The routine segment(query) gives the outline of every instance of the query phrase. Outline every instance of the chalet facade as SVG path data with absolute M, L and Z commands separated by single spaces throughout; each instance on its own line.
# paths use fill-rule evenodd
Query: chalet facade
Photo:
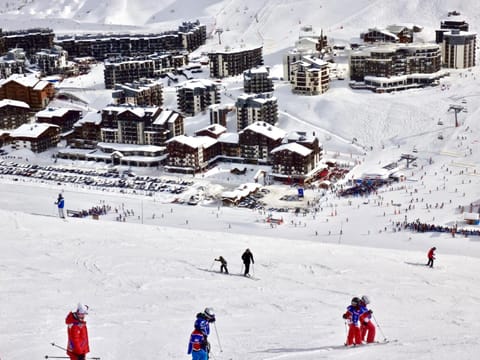
M 360 35 L 361 39 L 366 43 L 374 43 L 378 42 L 387 43 L 413 43 L 413 37 L 414 29 L 406 26 L 398 25 L 389 25 L 386 29 L 374 28 L 368 29 L 368 31 Z
M 277 99 L 274 97 L 270 97 L 260 94 L 243 94 L 237 98 L 236 104 L 235 104 L 237 112 L 237 132 L 256 122 L 261 121 L 274 126 L 278 120 L 278 108 Z
M 73 134 L 67 138 L 67 144 L 75 148 L 90 149 L 94 149 L 101 140 L 102 116 L 100 112 L 88 112 L 80 119 L 74 124 L 73 129 Z
M 69 131 L 73 129 L 73 125 L 80 119 L 82 115 L 82 111 L 78 110 L 63 108 L 48 108 L 36 113 L 35 117 L 37 123 L 47 123 L 56 125 L 60 127 L 61 132 L 65 132 Z
M 262 53 L 263 49 L 262 47 L 257 47 L 255 48 L 217 52 L 208 53 L 210 69 L 210 76 L 216 78 L 222 78 L 240 75 L 247 70 L 258 66 L 263 65 L 263 57 Z
M 167 161 L 167 169 L 173 171 L 188 173 L 195 173 L 206 169 L 209 165 L 220 153 L 220 147 L 218 141 L 208 136 L 192 137 L 182 135 L 173 138 L 167 141 L 167 151 L 169 155 Z
M 304 179 L 306 175 L 312 172 L 317 166 L 316 156 L 312 150 L 304 146 L 297 143 L 289 143 L 285 144 L 282 144 L 271 151 L 272 165 L 272 171 L 275 178 L 275 174 L 283 176 L 287 176 L 296 179 Z
M 112 94 L 113 101 L 115 105 L 125 104 L 142 107 L 159 106 L 163 106 L 163 83 L 146 79 L 141 79 L 131 83 L 119 84 L 115 84 Z
M 297 94 L 310 95 L 317 95 L 325 93 L 329 88 L 330 83 L 329 68 L 328 63 L 320 59 L 308 56 L 304 56 L 301 60 L 291 64 L 290 78 L 290 82 L 292 85 L 292 92 Z
M 461 30 L 451 30 L 451 31 L 443 34 L 443 39 L 441 47 L 442 49 L 442 54 L 443 66 L 447 68 L 459 69 L 475 67 L 476 63 L 476 33 L 460 31 Z
M 207 79 L 199 79 L 197 80 L 192 80 L 185 83 L 181 86 L 177 88 L 177 101 L 178 107 L 182 113 L 188 116 L 193 116 L 207 110 L 211 105 L 220 103 L 220 94 L 218 86 L 215 82 Z
M 163 146 L 167 140 L 184 133 L 183 118 L 179 113 L 167 110 L 163 110 L 158 107 L 150 107 L 108 106 L 102 110 L 101 114 L 102 118 L 100 134 L 101 141 L 107 143 L 115 143 Z
M 250 69 L 244 72 L 243 75 L 244 92 L 248 94 L 253 93 L 270 93 L 274 90 L 272 77 L 270 75 L 270 70 L 268 66 L 263 66 L 252 69 Z
M 285 81 L 291 82 L 292 78 L 292 64 L 296 63 L 301 60 L 305 57 L 316 58 L 320 58 L 320 53 L 314 49 L 308 48 L 295 48 L 288 51 L 283 57 L 283 77 Z
M 283 130 L 265 122 L 256 122 L 246 127 L 246 128 L 239 132 L 239 143 L 241 155 L 246 161 L 257 163 L 270 163 L 270 152 L 275 148 L 281 145 L 282 141 L 286 134 Z
M 239 144 L 239 134 L 237 133 L 225 132 L 220 135 L 217 139 L 220 147 L 220 152 L 223 158 L 227 158 L 230 160 L 236 159 L 241 160 L 241 152 Z
M 18 128 L 11 132 L 10 135 L 12 142 L 12 147 L 17 150 L 22 149 L 28 149 L 35 153 L 39 153 L 48 150 L 49 148 L 56 147 L 60 140 L 60 129 L 58 126 L 50 124 L 23 124 Z
M 0 129 L 14 129 L 19 127 L 24 124 L 28 123 L 30 120 L 30 106 L 25 102 L 7 99 L 2 99 L 4 100 L 0 100 Z
M 5 99 L 10 99 L 25 102 L 30 106 L 32 110 L 40 110 L 45 108 L 54 96 L 55 90 L 53 84 L 46 81 L 42 81 L 32 76 L 27 77 L 11 76 L 12 77 L 0 81 L 0 100 Z

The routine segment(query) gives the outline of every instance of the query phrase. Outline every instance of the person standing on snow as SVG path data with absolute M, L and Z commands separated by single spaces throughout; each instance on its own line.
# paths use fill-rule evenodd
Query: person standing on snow
M 368 309 L 367 306 L 370 302 L 368 296 L 364 295 L 360 298 L 360 305 L 362 308 L 362 315 L 360 316 L 361 322 L 361 337 L 364 342 L 366 337 L 366 343 L 371 343 L 375 342 L 376 328 L 371 320 L 373 311 Z
M 250 250 L 250 249 L 247 248 L 241 257 L 245 267 L 244 276 L 250 276 L 249 273 L 250 263 L 254 264 L 254 260 L 253 255 Z
M 347 320 L 349 327 L 348 331 L 347 340 L 345 344 L 346 346 L 355 345 L 362 345 L 362 340 L 360 328 L 360 317 L 363 312 L 363 310 L 360 304 L 360 300 L 357 296 L 351 299 L 351 305 L 347 307 L 347 311 L 342 315 L 343 319 Z
M 79 303 L 75 312 L 70 312 L 67 316 L 65 321 L 67 326 L 68 339 L 67 350 L 67 354 L 71 360 L 85 360 L 86 354 L 90 352 L 89 345 L 87 326 L 85 319 L 85 317 L 88 313 L 88 306 Z
M 194 329 L 201 331 L 205 336 L 205 337 L 209 336 L 210 332 L 210 328 L 209 324 L 214 322 L 216 321 L 215 314 L 213 308 L 209 307 L 207 307 L 203 312 L 197 313 L 196 318 L 194 325 Z
M 219 261 L 221 264 L 220 269 L 220 271 L 222 274 L 224 270 L 226 274 L 229 274 L 227 267 L 227 261 L 221 256 L 220 255 L 218 259 L 214 259 L 214 261 Z
M 64 211 L 64 199 L 61 193 L 58 196 L 58 197 L 54 204 L 57 205 L 59 216 L 61 218 L 65 218 Z
M 206 337 L 200 330 L 194 329 L 190 337 L 187 354 L 192 355 L 192 360 L 208 360 L 209 345 Z
M 432 268 L 435 259 L 435 255 L 436 247 L 432 247 L 428 252 L 427 257 L 428 257 L 428 261 L 426 265 Z

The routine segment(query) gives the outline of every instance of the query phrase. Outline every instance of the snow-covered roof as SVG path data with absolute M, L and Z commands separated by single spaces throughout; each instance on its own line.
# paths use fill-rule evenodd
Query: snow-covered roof
M 222 198 L 237 201 L 247 196 L 261 187 L 261 185 L 257 183 L 247 183 L 241 185 L 234 190 L 232 191 L 226 191 L 222 193 Z
M 239 140 L 239 135 L 238 133 L 228 132 L 220 135 L 217 140 L 218 140 L 218 142 L 234 144 L 238 144 Z
M 275 126 L 262 121 L 258 121 L 246 127 L 242 132 L 248 130 L 261 134 L 270 138 L 274 140 L 277 140 L 282 138 L 286 135 L 285 131 Z
M 58 117 L 62 117 L 70 111 L 72 109 L 64 108 L 47 108 L 47 109 L 37 112 L 36 115 L 37 118 L 47 118 Z
M 95 125 L 100 125 L 102 121 L 102 118 L 100 113 L 96 112 L 88 112 L 80 119 L 76 122 L 74 126 L 78 126 L 83 124 L 86 123 L 91 123 Z
M 293 152 L 305 157 L 312 153 L 312 150 L 307 148 L 304 146 L 297 143 L 288 143 L 279 146 L 272 150 L 271 153 L 276 153 L 282 151 L 288 151 Z
M 34 124 L 24 124 L 19 127 L 11 132 L 10 135 L 13 138 L 21 137 L 32 138 L 37 138 L 47 130 L 52 127 L 60 128 L 56 125 L 45 123 L 36 123 Z
M 217 140 L 208 136 L 203 136 L 191 137 L 184 135 L 180 135 L 168 140 L 167 143 L 176 142 L 186 145 L 192 148 L 207 148 L 217 143 Z
M 166 123 L 166 122 L 171 123 L 175 121 L 179 116 L 180 118 L 180 114 L 174 111 L 170 110 L 163 110 L 159 115 L 154 121 L 153 124 L 156 125 L 162 125 Z
M 212 134 L 219 135 L 225 132 L 227 129 L 223 126 L 219 124 L 213 124 L 203 128 L 196 131 L 197 133 L 203 131 L 208 131 L 212 133 Z
M 22 101 L 15 100 L 9 99 L 2 99 L 4 100 L 0 100 L 0 108 L 7 106 L 11 106 L 24 108 L 29 109 L 30 107 L 28 104 Z
M 121 114 L 127 111 L 134 113 L 137 116 L 141 118 L 145 116 L 146 113 L 154 113 L 158 111 L 159 107 L 148 107 L 128 106 L 124 106 L 120 105 L 120 106 L 111 105 L 104 108 L 103 109 L 104 112 L 110 112 L 108 111 L 116 112 L 119 114 Z
M 201 88 L 205 88 L 215 86 L 218 84 L 213 81 L 208 79 L 195 79 L 193 80 L 187 81 L 183 83 L 181 87 L 191 89 Z
M 98 142 L 98 147 L 102 149 L 111 149 L 115 151 L 120 151 L 120 152 L 124 151 L 135 152 L 133 151 L 153 152 L 164 151 L 165 147 L 158 146 L 152 145 L 140 145 L 130 144 L 112 143 L 108 143 L 100 142 L 99 144 Z

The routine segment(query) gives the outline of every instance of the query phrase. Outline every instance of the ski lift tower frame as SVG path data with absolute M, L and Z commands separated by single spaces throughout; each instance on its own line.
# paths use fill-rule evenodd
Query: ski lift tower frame
M 221 28 L 217 28 L 216 30 L 215 28 L 215 33 L 219 35 L 218 36 L 219 45 L 221 45 L 221 34 L 223 33 L 223 29 Z
M 449 107 L 448 111 L 452 110 L 454 111 L 455 119 L 455 127 L 457 127 L 459 126 L 458 121 L 457 114 L 462 111 L 465 107 L 461 105 L 451 104 Z
M 407 163 L 406 166 L 408 170 L 410 164 L 411 163 L 418 159 L 417 158 L 416 156 L 409 154 L 402 154 L 401 157 L 402 160 L 406 160 Z

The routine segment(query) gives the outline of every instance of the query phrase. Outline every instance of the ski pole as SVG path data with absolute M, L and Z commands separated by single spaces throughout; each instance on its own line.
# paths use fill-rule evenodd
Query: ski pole
M 348 341 L 348 334 L 347 323 L 345 320 L 344 323 L 345 329 L 346 339 L 344 344 L 347 345 Z
M 252 272 L 255 277 L 254 263 L 252 263 Z
M 211 265 L 209 270 L 212 270 L 213 266 L 214 266 L 215 260 L 214 260 Z
M 220 352 L 224 352 L 223 351 L 220 341 L 219 335 L 217 329 L 215 321 L 213 324 L 214 324 L 215 331 L 217 339 L 218 344 L 219 346 Z
M 372 314 L 372 317 L 374 320 L 378 328 L 382 334 L 383 338 L 384 336 L 384 341 L 388 340 L 387 339 L 380 325 L 377 320 L 373 314 L 372 312 L 371 316 Z
M 58 345 L 53 342 L 52 341 L 51 345 L 65 351 L 69 351 L 67 349 Z

